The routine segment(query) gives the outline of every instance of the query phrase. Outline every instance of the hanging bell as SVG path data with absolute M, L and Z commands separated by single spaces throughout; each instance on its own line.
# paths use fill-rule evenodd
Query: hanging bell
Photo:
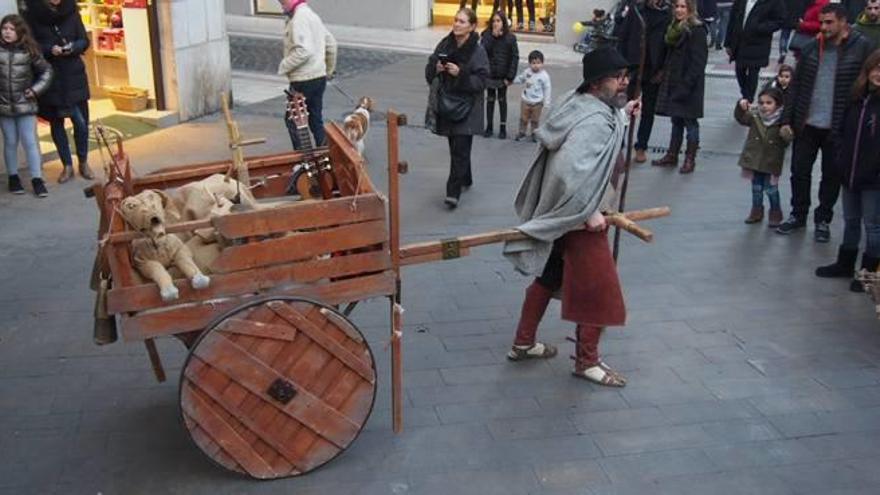
M 96 297 L 94 313 L 94 341 L 96 345 L 106 345 L 116 342 L 118 338 L 115 316 L 107 314 L 107 294 L 109 290 L 109 279 L 101 275 L 96 293 Z

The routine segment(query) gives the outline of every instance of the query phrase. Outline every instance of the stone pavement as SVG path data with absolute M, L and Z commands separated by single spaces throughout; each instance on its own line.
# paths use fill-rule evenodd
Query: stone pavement
M 515 274 L 496 246 L 478 249 L 467 259 L 407 268 L 404 273 L 406 432 L 396 437 L 390 430 L 386 301 L 360 306 L 352 317 L 370 339 L 380 373 L 377 405 L 365 431 L 346 453 L 319 471 L 298 479 L 256 483 L 218 470 L 189 442 L 179 420 L 176 381 L 185 352 L 175 341 L 160 341 L 170 382 L 154 384 L 141 344 L 121 343 L 99 349 L 91 344 L 92 293 L 86 288 L 94 250 L 95 209 L 81 194 L 82 183 L 54 186 L 46 200 L 0 193 L 0 437 L 0 494 L 506 494 L 871 494 L 880 492 L 880 332 L 869 300 L 847 292 L 847 282 L 815 279 L 812 268 L 832 258 L 837 246 L 813 244 L 809 232 L 783 238 L 763 227 L 742 225 L 751 193 L 734 165 L 745 132 L 729 118 L 736 91 L 732 80 L 713 78 L 708 84 L 703 153 L 692 177 L 640 165 L 632 172 L 630 208 L 671 205 L 674 216 L 649 224 L 658 237 L 652 246 L 625 237 L 620 269 L 629 307 L 629 326 L 609 331 L 602 348 L 609 363 L 626 373 L 631 383 L 623 390 L 599 389 L 569 376 L 572 325 L 560 321 L 558 304 L 548 311 L 540 335 L 561 347 L 563 353 L 552 361 L 512 364 L 504 360 L 527 280 Z M 474 149 L 475 185 L 454 213 L 441 207 L 447 164 L 446 142 L 416 126 L 402 130 L 402 155 L 412 166 L 403 180 L 403 230 L 406 243 L 512 226 L 511 198 L 535 149 L 529 144 L 477 138 Z M 136 139 L 127 146 L 140 173 L 163 166 L 226 157 L 224 124 L 215 116 Z M 393 104 L 418 124 L 425 100 L 420 58 L 403 57 L 400 61 L 336 82 L 350 94 L 375 96 L 381 110 Z M 267 136 L 269 143 L 247 151 L 255 154 L 284 150 L 288 139 L 266 103 L 235 109 L 245 136 Z M 366 154 L 375 183 L 384 184 L 384 126 L 377 124 L 369 137 Z M 340 92 L 327 91 L 327 115 L 337 119 L 351 104 Z M 558 93 L 576 83 L 578 70 L 550 67 Z M 239 88 L 273 83 L 255 76 L 236 80 Z M 663 145 L 669 127 L 660 118 L 654 144 Z M 840 222 L 834 222 L 835 243 L 839 238 Z

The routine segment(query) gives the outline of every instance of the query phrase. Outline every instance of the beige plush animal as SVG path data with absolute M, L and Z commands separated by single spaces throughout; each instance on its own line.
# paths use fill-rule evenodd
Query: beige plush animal
M 353 145 L 357 148 L 358 152 L 362 154 L 364 150 L 364 140 L 369 129 L 371 116 L 374 104 L 373 100 L 368 97 L 364 97 L 359 100 L 358 105 L 343 121 L 343 130 L 346 136 Z
M 155 190 L 146 190 L 137 195 L 126 198 L 120 205 L 120 213 L 129 226 L 144 236 L 131 242 L 135 268 L 146 278 L 155 282 L 159 287 L 162 300 L 167 302 L 179 299 L 179 291 L 174 285 L 167 268 L 175 266 L 189 279 L 193 289 L 204 289 L 210 285 L 210 278 L 202 273 L 194 262 L 192 253 L 179 237 L 174 234 L 167 234 L 165 228 L 166 210 L 177 211 L 166 194 Z

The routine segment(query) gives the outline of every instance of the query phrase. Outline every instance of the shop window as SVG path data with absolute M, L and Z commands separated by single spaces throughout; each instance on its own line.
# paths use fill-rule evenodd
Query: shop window
M 283 15 L 283 11 L 278 0 L 254 0 L 254 12 L 259 15 Z
M 556 28 L 556 0 L 550 0 L 456 0 L 434 0 L 433 13 L 433 22 L 435 26 L 451 26 L 455 14 L 463 4 L 473 8 L 475 3 L 481 31 L 487 25 L 494 9 L 500 9 L 511 19 L 513 31 L 549 35 L 554 35 Z

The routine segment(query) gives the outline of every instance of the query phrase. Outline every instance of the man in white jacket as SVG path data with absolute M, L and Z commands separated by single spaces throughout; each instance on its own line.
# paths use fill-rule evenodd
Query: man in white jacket
M 290 82 L 290 92 L 300 92 L 305 96 L 309 117 L 309 127 L 314 138 L 314 145 L 319 146 L 324 144 L 325 138 L 324 126 L 322 114 L 323 98 L 328 78 L 334 74 L 336 65 L 337 47 L 336 40 L 327 29 L 318 15 L 306 4 L 306 0 L 279 0 L 287 18 L 284 35 L 284 56 L 279 65 L 278 74 L 286 76 Z M 304 144 L 299 142 L 294 124 L 285 118 L 294 149 L 301 149 Z

